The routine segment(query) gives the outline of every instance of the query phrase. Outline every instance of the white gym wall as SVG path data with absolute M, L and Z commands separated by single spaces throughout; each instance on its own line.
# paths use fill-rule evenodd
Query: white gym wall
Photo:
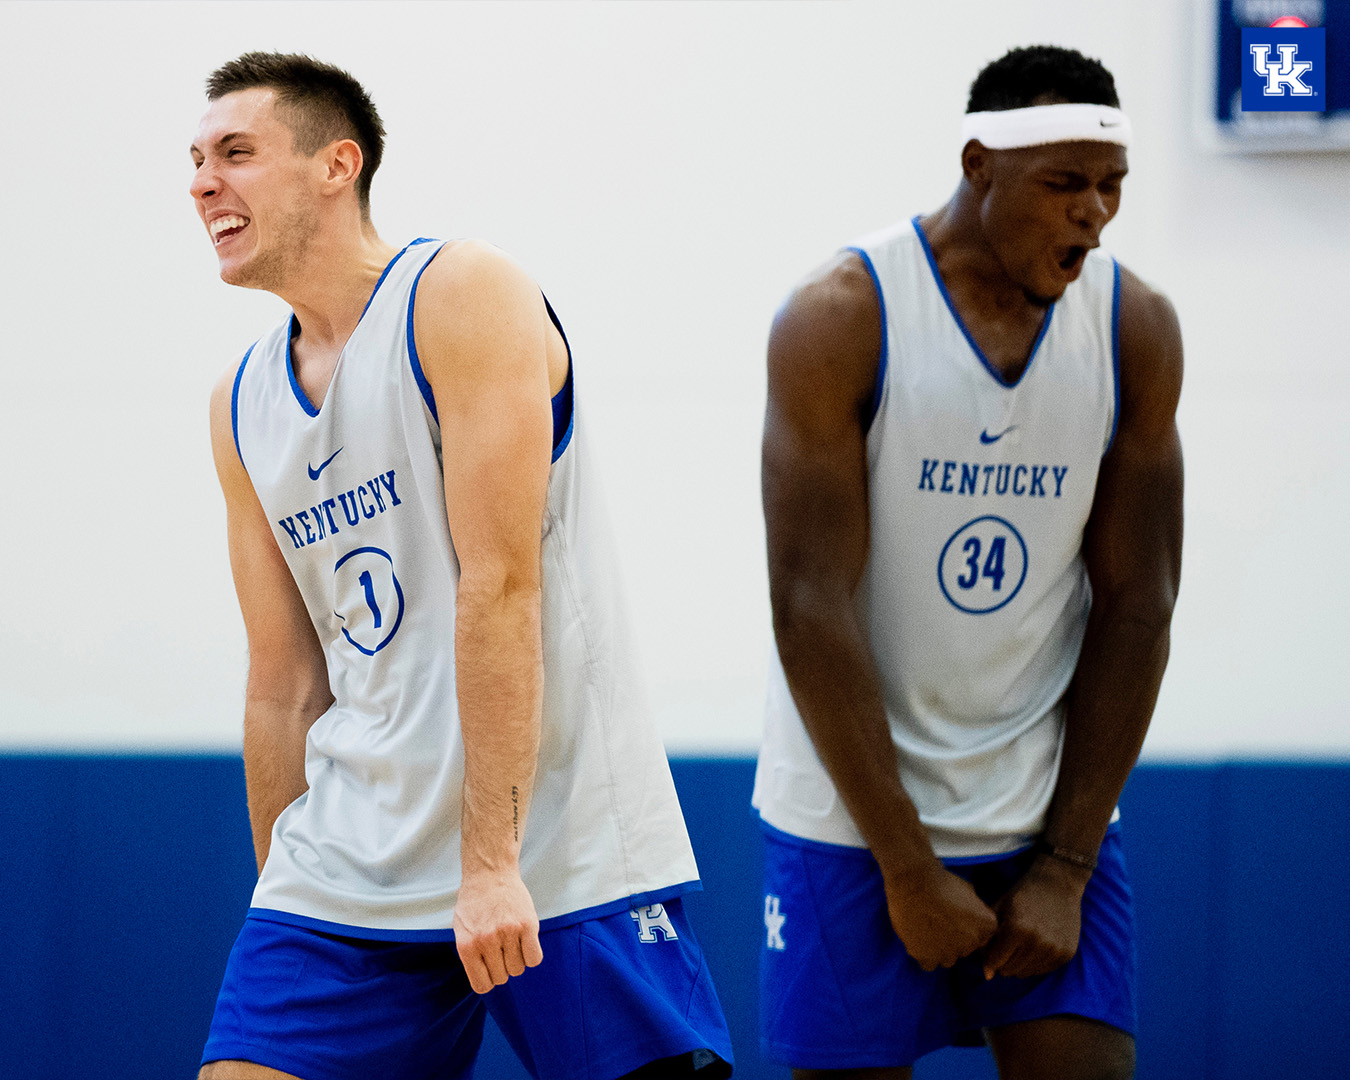
M 940 204 L 956 185 L 965 91 L 980 67 L 1015 44 L 1075 46 L 1110 67 L 1137 133 L 1121 213 L 1104 238 L 1125 264 L 1169 294 L 1180 313 L 1189 361 L 1180 419 L 1187 458 L 1186 563 L 1169 670 L 1146 752 L 1156 757 L 1343 756 L 1350 751 L 1350 421 L 1350 155 L 1239 159 L 1206 151 L 1194 131 L 1195 12 L 1174 0 L 1096 6 L 1067 0 L 970 0 L 946 4 L 0 3 L 0 238 L 0 746 L 9 749 L 216 749 L 238 747 L 246 655 L 225 554 L 223 507 L 210 461 L 205 408 L 213 381 L 284 313 L 277 299 L 224 286 L 187 192 L 205 74 L 245 49 L 303 50 L 346 67 L 370 89 L 388 126 L 387 156 L 373 186 L 374 220 L 386 239 L 483 235 L 517 257 L 549 293 L 575 347 L 578 391 L 603 464 L 658 718 L 671 752 L 747 753 L 757 744 L 769 622 L 758 482 L 764 344 L 772 314 L 794 281 L 856 235 Z

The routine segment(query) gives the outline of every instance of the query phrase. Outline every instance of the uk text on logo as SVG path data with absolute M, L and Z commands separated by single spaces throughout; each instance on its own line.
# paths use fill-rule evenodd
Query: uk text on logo
M 1297 97 L 1310 97 L 1313 93 L 1312 88 L 1303 82 L 1303 77 L 1313 66 L 1311 62 L 1296 61 L 1297 45 L 1277 45 L 1280 58 L 1278 65 L 1270 62 L 1270 46 L 1265 44 L 1253 44 L 1250 48 L 1253 68 L 1256 74 L 1266 78 L 1266 85 L 1262 92 L 1266 97 L 1282 97 L 1286 92 Z
M 781 951 L 785 950 L 785 943 L 781 933 L 783 927 L 786 921 L 786 916 L 780 913 L 780 897 L 770 894 L 765 896 L 765 923 L 767 931 L 767 949 Z
M 1244 112 L 1265 111 L 1326 111 L 1325 27 L 1305 28 L 1248 28 L 1242 28 L 1242 108 Z

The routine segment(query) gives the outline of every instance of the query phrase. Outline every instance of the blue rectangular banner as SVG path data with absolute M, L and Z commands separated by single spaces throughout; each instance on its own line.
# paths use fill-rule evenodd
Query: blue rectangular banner
M 1241 31 L 1241 103 L 1244 112 L 1278 111 L 1325 112 L 1327 105 L 1326 27 L 1295 27 L 1257 28 L 1243 27 Z

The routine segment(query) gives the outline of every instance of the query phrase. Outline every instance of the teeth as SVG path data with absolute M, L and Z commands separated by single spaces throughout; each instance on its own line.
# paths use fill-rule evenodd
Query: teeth
M 247 224 L 247 219 L 236 215 L 230 215 L 215 220 L 210 225 L 210 233 L 213 238 L 218 237 L 223 231 L 233 228 L 241 228 Z

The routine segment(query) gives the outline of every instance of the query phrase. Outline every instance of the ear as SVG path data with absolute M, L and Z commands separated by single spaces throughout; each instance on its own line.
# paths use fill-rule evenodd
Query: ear
M 980 141 L 972 139 L 966 143 L 962 151 L 962 167 L 963 175 L 967 183 L 977 190 L 985 190 L 991 182 L 991 158 L 990 151 Z
M 335 190 L 354 183 L 363 168 L 363 156 L 359 145 L 352 139 L 341 139 L 329 144 L 321 153 L 324 166 L 324 175 L 325 185 Z

